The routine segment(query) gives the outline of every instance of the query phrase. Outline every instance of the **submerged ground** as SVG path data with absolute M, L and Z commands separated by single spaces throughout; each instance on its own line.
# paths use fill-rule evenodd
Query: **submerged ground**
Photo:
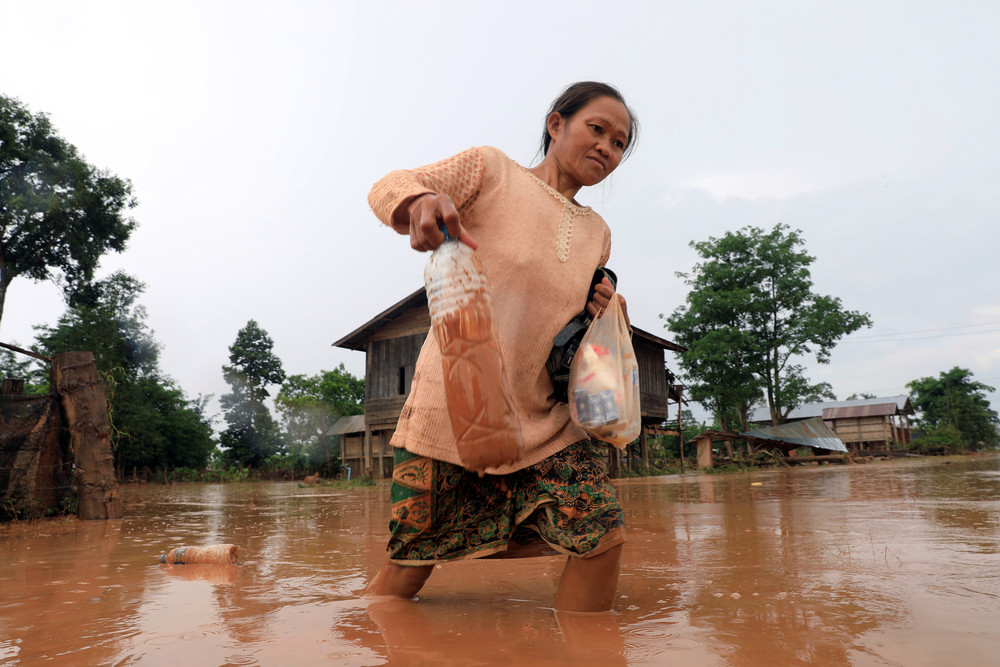
M 995 662 L 1000 633 L 1000 457 L 995 455 L 846 466 L 829 466 L 726 475 L 696 475 L 620 480 L 629 533 L 618 600 L 612 613 L 592 616 L 558 616 L 550 607 L 563 560 L 556 558 L 456 563 L 435 571 L 418 602 L 372 602 L 355 596 L 382 560 L 389 510 L 387 485 L 341 491 L 282 483 L 131 485 L 122 488 L 127 518 L 116 522 L 60 521 L 0 526 L 0 665 L 79 664 L 220 665 L 548 664 L 837 665 L 969 665 Z M 160 566 L 156 558 L 173 546 L 229 542 L 240 545 L 241 562 L 235 566 Z

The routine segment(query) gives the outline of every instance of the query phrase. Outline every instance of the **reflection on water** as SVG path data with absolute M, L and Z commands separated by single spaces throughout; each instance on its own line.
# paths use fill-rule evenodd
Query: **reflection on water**
M 697 475 L 620 481 L 629 529 L 618 601 L 610 614 L 564 615 L 550 609 L 563 561 L 557 558 L 455 563 L 436 570 L 418 601 L 360 600 L 355 596 L 382 561 L 389 510 L 386 486 L 333 492 L 284 484 L 129 486 L 122 489 L 127 518 L 116 522 L 55 522 L 0 526 L 0 665 L 71 664 L 441 664 L 551 664 L 844 665 L 985 664 L 993 660 L 1000 637 L 1000 457 L 988 456 L 847 467 L 831 466 L 720 476 Z M 158 565 L 158 556 L 176 545 L 239 544 L 239 565 Z

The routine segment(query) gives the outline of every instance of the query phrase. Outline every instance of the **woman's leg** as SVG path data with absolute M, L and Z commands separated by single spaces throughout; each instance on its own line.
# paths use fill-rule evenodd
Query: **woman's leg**
M 421 566 L 400 566 L 390 561 L 386 562 L 377 574 L 367 585 L 362 593 L 363 596 L 392 596 L 409 599 L 415 597 L 433 571 L 433 565 Z
M 570 557 L 560 580 L 555 602 L 555 609 L 561 611 L 596 612 L 610 610 L 616 594 L 623 545 L 619 544 L 592 558 L 585 558 Z

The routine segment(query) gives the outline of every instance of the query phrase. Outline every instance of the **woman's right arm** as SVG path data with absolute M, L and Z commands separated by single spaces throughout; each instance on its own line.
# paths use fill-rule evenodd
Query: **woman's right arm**
M 481 185 L 483 173 L 483 156 L 480 149 L 473 148 L 436 163 L 415 169 L 394 171 L 376 183 L 369 194 L 368 199 L 373 211 L 380 220 L 400 233 L 410 235 L 411 247 L 420 251 L 432 250 L 443 242 L 444 235 L 438 227 L 443 224 L 451 235 L 475 248 L 475 242 L 461 223 L 460 211 L 474 200 Z
M 394 224 L 408 224 L 411 247 L 419 251 L 432 251 L 444 242 L 444 234 L 441 229 L 442 224 L 448 231 L 449 235 L 469 245 L 475 251 L 478 246 L 461 223 L 459 213 L 452 200 L 447 194 L 426 193 L 408 199 L 399 205 L 393 215 Z

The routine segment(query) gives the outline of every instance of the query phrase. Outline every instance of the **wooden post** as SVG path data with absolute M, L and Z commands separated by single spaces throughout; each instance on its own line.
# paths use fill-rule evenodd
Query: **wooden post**
M 678 403 L 678 423 L 679 443 L 680 465 L 680 470 L 683 475 L 685 472 L 685 462 L 684 447 L 685 445 L 683 437 L 682 407 L 683 403 L 679 392 Z
M 711 436 L 701 436 L 696 439 L 698 468 L 713 468 L 712 445 L 712 440 Z
M 364 475 L 368 477 L 373 477 L 372 472 L 373 468 L 372 445 L 372 428 L 366 423 L 363 442 L 363 461 Z
M 647 441 L 647 435 L 645 427 L 641 425 L 640 436 L 640 450 L 642 462 L 644 469 L 644 474 L 648 475 L 649 465 L 649 461 Z
M 62 408 L 75 462 L 75 478 L 78 496 L 78 517 L 87 520 L 119 519 L 123 517 L 123 507 L 119 496 L 110 441 L 110 423 L 108 415 L 107 386 L 99 375 L 92 352 L 71 352 L 52 356 L 52 377 Z
M 620 450 L 613 445 L 608 444 L 609 454 L 608 473 L 609 477 L 613 479 L 620 476 Z
M 22 396 L 24 387 L 25 379 L 4 378 L 2 382 L 2 389 L 0 393 L 7 396 Z

